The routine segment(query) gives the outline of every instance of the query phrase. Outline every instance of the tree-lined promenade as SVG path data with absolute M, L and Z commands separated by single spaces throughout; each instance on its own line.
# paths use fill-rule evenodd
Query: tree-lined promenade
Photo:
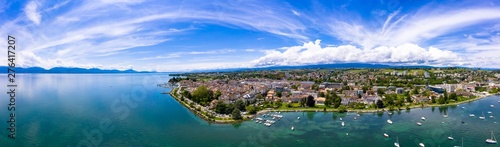
M 324 69 L 256 71 L 197 73 L 183 74 L 172 78 L 169 82 L 178 86 L 169 93 L 182 104 L 203 118 L 210 121 L 224 123 L 239 121 L 249 119 L 264 111 L 332 111 L 341 112 L 352 111 L 361 112 L 394 111 L 431 106 L 453 105 L 478 99 L 498 92 L 500 72 L 461 68 L 421 69 L 405 69 L 399 68 L 397 69 L 340 69 L 332 70 Z

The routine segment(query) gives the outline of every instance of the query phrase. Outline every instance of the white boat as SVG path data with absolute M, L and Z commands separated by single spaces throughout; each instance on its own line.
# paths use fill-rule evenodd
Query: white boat
M 475 115 L 471 113 L 471 114 L 468 115 L 471 117 L 475 117 Z
M 462 107 L 462 109 L 465 109 L 465 107 Z
M 398 137 L 397 138 L 397 142 L 394 143 L 395 147 L 400 147 Z
M 421 117 L 421 119 L 425 121 L 425 117 Z
M 486 113 L 490 114 L 493 112 L 489 111 Z
M 294 126 L 293 127 L 292 125 L 291 130 L 294 131 Z
M 462 140 L 462 145 L 460 146 L 453 146 L 456 147 L 463 147 L 463 137 Z
M 455 139 L 451 136 L 449 136 L 448 138 L 449 140 L 453 140 Z
M 420 147 L 424 147 L 426 146 L 422 143 L 419 143 Z
M 342 121 L 342 118 L 339 119 Z
M 384 135 L 384 137 L 388 138 L 390 136 L 386 133 L 382 134 Z
M 419 126 L 421 126 L 423 124 L 420 122 L 415 123 Z
M 354 116 L 354 120 L 357 120 L 356 116 L 355 118 Z
M 393 122 L 389 119 L 388 118 L 387 123 L 392 124 Z
M 263 124 L 266 125 L 268 127 L 269 127 L 273 124 L 269 123 L 266 122 L 266 123 Z
M 495 137 L 493 133 L 493 131 L 491 131 L 491 138 L 490 139 L 486 139 L 486 143 L 493 144 L 497 144 L 496 138 Z
M 491 108 L 494 108 L 494 105 L 490 105 Z
M 449 116 L 446 114 L 444 114 L 443 117 L 447 118 Z
M 297 117 L 297 120 L 300 120 L 300 117 Z
M 343 122 L 340 124 L 343 126 L 345 126 L 345 123 Z
M 483 111 L 482 116 L 478 117 L 483 120 L 485 119 L 484 113 Z

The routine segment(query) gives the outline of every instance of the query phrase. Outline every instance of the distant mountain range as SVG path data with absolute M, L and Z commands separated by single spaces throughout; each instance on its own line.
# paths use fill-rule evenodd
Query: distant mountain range
M 224 69 L 202 70 L 196 70 L 191 72 L 221 72 L 240 71 L 263 70 L 283 70 L 304 69 L 338 69 L 359 68 L 433 68 L 433 66 L 424 66 L 420 65 L 420 66 L 398 65 L 389 65 L 379 64 L 359 63 L 340 63 L 336 64 L 321 64 L 309 65 L 287 66 L 271 66 L 267 67 L 247 68 L 240 68 Z
M 234 68 L 222 69 L 200 70 L 194 70 L 189 72 L 220 72 L 243 71 L 247 71 L 270 70 L 283 70 L 306 69 L 337 69 L 360 68 L 435 68 L 432 66 L 425 66 L 421 65 L 417 66 L 401 65 L 390 65 L 380 64 L 358 63 L 338 63 L 336 64 L 323 64 L 309 65 L 287 66 L 271 66 L 267 67 L 245 68 Z M 46 69 L 39 67 L 29 67 L 27 68 L 15 67 L 16 73 L 154 73 L 155 71 L 151 72 L 145 71 L 136 71 L 131 69 L 127 70 L 110 70 L 94 68 L 89 69 L 81 68 L 56 67 L 50 69 Z M 0 73 L 8 73 L 8 66 L 0 66 Z M 499 70 L 497 69 L 493 69 L 481 68 L 487 70 Z
M 141 72 L 129 69 L 130 70 L 122 70 L 124 71 L 118 70 L 109 70 L 94 68 L 87 69 L 83 68 L 79 68 L 59 67 L 55 67 L 50 69 L 46 69 L 39 67 L 27 67 L 29 68 L 16 67 L 15 69 L 16 73 L 150 73 L 148 72 Z M 8 67 L 6 66 L 0 66 L 0 73 L 8 73 Z

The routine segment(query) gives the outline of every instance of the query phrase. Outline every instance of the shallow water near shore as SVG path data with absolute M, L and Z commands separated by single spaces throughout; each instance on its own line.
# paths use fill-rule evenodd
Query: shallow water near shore
M 16 77 L 18 85 L 16 99 L 16 140 L 7 138 L 8 130 L 1 129 L 0 146 L 74 146 L 81 145 L 104 146 L 250 146 L 258 145 L 273 146 L 392 146 L 397 137 L 402 146 L 417 146 L 421 142 L 428 146 L 446 146 L 461 145 L 462 136 L 465 146 L 499 146 L 486 144 L 485 140 L 490 137 L 490 131 L 494 131 L 496 138 L 500 137 L 500 104 L 498 95 L 490 96 L 473 102 L 461 104 L 459 106 L 431 107 L 420 109 L 405 110 L 389 115 L 385 113 L 361 113 L 359 117 L 354 113 L 312 112 L 282 112 L 283 118 L 270 127 L 249 120 L 238 124 L 211 124 L 199 118 L 168 95 L 160 93 L 171 90 L 155 86 L 168 81 L 169 77 L 165 74 L 155 73 L 151 74 L 23 74 Z M 6 122 L 9 114 L 6 110 L 8 99 L 0 99 L 2 108 L 0 120 Z M 483 111 L 486 117 L 485 121 L 480 119 Z M 393 125 L 388 124 L 386 119 L 392 119 Z M 7 123 L 1 123 L 3 128 L 9 127 Z M 454 137 L 454 141 L 446 139 L 450 135 Z M 390 134 L 389 138 L 384 138 L 383 133 Z M 7 87 L 3 86 L 2 91 L 8 91 Z M 471 112 L 477 117 L 468 117 Z M 415 122 L 421 122 L 423 126 L 418 126 Z M 345 122 L 345 127 L 341 126 L 341 121 Z M 421 116 L 426 117 L 425 121 L 421 120 Z M 293 132 L 291 126 L 296 127 Z M 4 76 L 3 81 L 8 81 Z M 495 107 L 491 108 L 492 103 Z

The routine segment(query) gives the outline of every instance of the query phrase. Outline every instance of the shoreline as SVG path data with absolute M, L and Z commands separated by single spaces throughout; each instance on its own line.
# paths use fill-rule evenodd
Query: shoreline
M 257 112 L 256 114 L 252 115 L 242 115 L 243 119 L 241 120 L 235 120 L 231 118 L 230 119 L 214 116 L 214 118 L 210 118 L 204 114 L 194 108 L 190 107 L 186 102 L 182 101 L 173 94 L 173 88 L 168 94 L 175 99 L 185 107 L 198 116 L 204 120 L 210 123 L 225 124 L 230 124 L 239 123 L 250 120 L 260 115 L 271 112 L 334 112 L 341 113 L 335 108 L 326 109 L 326 111 L 322 110 L 325 108 L 299 108 L 291 110 L 287 109 L 288 110 L 283 110 L 270 108 L 266 108 Z M 415 105 L 409 106 L 409 110 L 419 108 L 421 109 L 429 107 L 436 107 L 449 106 L 458 105 L 475 101 L 491 96 L 499 94 L 489 94 L 481 95 L 475 98 L 462 101 L 445 104 L 424 104 L 423 106 L 419 105 Z M 381 109 L 347 109 L 346 113 L 372 113 L 390 111 L 383 108 Z M 407 109 L 406 108 L 391 110 L 394 111 L 401 111 Z M 218 118 L 220 119 L 213 119 Z

